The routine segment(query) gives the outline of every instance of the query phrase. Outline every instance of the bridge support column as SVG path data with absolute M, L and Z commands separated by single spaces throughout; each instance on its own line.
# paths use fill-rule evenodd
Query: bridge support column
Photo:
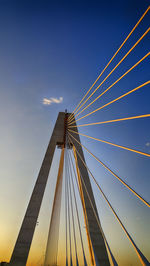
M 59 144 L 59 145 L 63 145 L 64 141 L 64 131 L 65 125 L 64 123 L 66 114 L 64 112 L 60 112 L 57 119 L 47 150 L 45 154 L 44 160 L 43 160 L 41 168 L 35 185 L 26 211 L 16 243 L 11 257 L 10 264 L 12 266 L 25 266 L 26 264 L 30 248 L 37 221 L 41 205 L 45 189 L 49 173 L 53 157 L 56 145 Z
M 94 212 L 91 206 L 91 204 L 89 198 L 90 197 L 93 206 L 96 214 L 99 218 L 96 205 L 91 185 L 87 169 L 86 168 L 77 153 L 75 153 L 77 164 L 78 170 L 79 168 L 78 179 L 79 185 L 82 202 L 84 213 L 86 227 L 88 242 L 89 240 L 89 248 L 91 251 L 91 261 L 92 265 L 108 266 L 110 265 L 106 248 L 104 240 L 101 232 L 100 231 Z M 84 162 L 85 162 L 85 160 L 83 152 L 82 147 L 79 143 L 81 143 L 79 135 L 74 133 L 70 133 L 72 134 L 74 138 L 76 138 L 78 142 L 76 142 L 72 137 L 71 139 L 73 144 L 81 156 Z M 74 131 L 78 132 L 78 130 L 75 126 Z M 86 190 L 87 188 L 88 194 L 88 196 Z M 84 184 L 86 185 L 86 189 L 85 188 Z M 76 123 L 73 124 L 76 125 Z
M 57 119 L 45 156 L 35 185 L 23 220 L 19 234 L 11 257 L 10 264 L 12 266 L 25 266 L 26 264 L 36 225 L 46 185 L 56 145 L 61 146 L 59 147 L 65 146 L 66 126 L 66 120 L 68 113 L 60 112 Z M 110 265 L 104 241 L 102 235 L 100 231 L 89 200 L 86 193 L 82 180 L 80 179 L 82 194 L 82 201 L 84 209 L 85 222 L 88 236 L 89 245 L 91 248 L 91 252 L 92 264 L 95 265 L 106 266 Z M 77 154 L 77 162 L 79 170 L 85 183 L 97 216 L 98 214 L 93 193 L 90 181 L 87 170 L 83 165 L 80 159 Z M 74 141 L 73 142 L 74 145 L 79 152 L 85 162 L 82 147 Z M 73 136 L 80 142 L 79 134 Z

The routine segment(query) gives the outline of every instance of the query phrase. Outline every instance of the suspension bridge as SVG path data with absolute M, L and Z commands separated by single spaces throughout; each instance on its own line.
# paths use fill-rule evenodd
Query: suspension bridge
M 119 141 L 114 143 L 104 139 L 82 133 L 82 128 L 95 127 L 99 125 L 121 123 L 125 121 L 137 120 L 150 118 L 150 114 L 143 114 L 125 117 L 116 118 L 110 120 L 82 123 L 78 121 L 93 115 L 104 108 L 110 106 L 118 101 L 135 93 L 139 90 L 149 86 L 150 81 L 146 80 L 137 86 L 128 90 L 123 94 L 106 103 L 93 110 L 91 109 L 92 105 L 121 80 L 150 56 L 150 52 L 148 52 L 104 90 L 100 92 L 96 98 L 91 99 L 101 88 L 104 83 L 123 62 L 142 40 L 148 36 L 150 28 L 146 28 L 145 31 L 109 73 L 102 80 L 98 86 L 99 79 L 104 75 L 106 70 L 142 21 L 149 12 L 150 8 L 149 6 L 141 17 L 92 85 L 71 113 L 66 112 L 59 112 L 50 141 L 41 166 L 39 174 L 30 199 L 16 242 L 10 261 L 9 265 L 24 266 L 26 265 L 34 233 L 37 223 L 39 213 L 50 170 L 56 147 L 60 149 L 60 158 L 58 170 L 56 176 L 56 184 L 53 202 L 46 249 L 45 251 L 43 265 L 47 266 L 50 265 L 63 265 L 58 262 L 59 239 L 60 225 L 62 225 L 61 215 L 62 201 L 64 195 L 64 202 L 63 247 L 64 266 L 81 265 L 119 265 L 112 251 L 111 247 L 102 227 L 97 204 L 96 205 L 93 187 L 91 184 L 93 182 L 113 214 L 136 254 L 141 265 L 150 265 L 148 259 L 141 248 L 136 243 L 135 238 L 122 221 L 115 207 L 104 192 L 100 184 L 100 180 L 97 180 L 86 162 L 84 152 L 93 158 L 97 164 L 102 166 L 105 170 L 109 172 L 115 182 L 121 183 L 122 187 L 127 190 L 139 201 L 149 210 L 150 204 L 147 200 L 119 175 L 116 171 L 112 169 L 99 158 L 81 141 L 80 137 L 100 143 L 123 150 L 127 153 L 132 153 L 136 156 L 142 156 L 149 159 L 150 154 L 143 151 L 122 145 Z M 86 231 L 86 241 L 87 245 L 85 248 L 85 237 L 83 237 L 83 230 Z M 83 218 L 85 227 L 81 226 L 81 214 Z M 91 111 L 85 114 L 81 114 L 90 107 Z

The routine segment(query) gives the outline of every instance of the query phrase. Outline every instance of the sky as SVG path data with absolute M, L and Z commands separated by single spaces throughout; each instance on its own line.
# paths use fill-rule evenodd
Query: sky
M 21 0 L 0 0 L 0 159 L 1 163 L 0 172 L 0 260 L 9 261 L 24 214 L 47 146 L 59 111 L 67 110 L 71 113 L 103 69 L 147 8 L 149 3 L 147 0 L 97 1 L 75 1 Z M 150 238 L 150 232 L 149 228 L 150 218 L 148 207 L 143 204 L 116 180 L 101 166 L 85 152 L 85 156 L 87 164 L 108 197 L 122 221 L 143 253 L 150 261 L 150 252 L 148 243 Z M 144 156 L 81 137 L 82 143 L 149 202 L 150 198 L 149 190 L 150 184 L 149 174 L 150 170 L 149 158 Z M 145 152 L 150 154 L 150 118 L 143 118 L 134 120 L 79 128 L 79 132 L 108 141 Z M 121 266 L 130 265 L 140 265 L 134 250 L 129 242 L 93 183 L 92 184 L 94 193 L 103 229 L 115 256 Z M 82 120 L 78 121 L 78 124 L 96 122 L 149 113 L 149 103 L 150 95 L 149 86 L 145 86 L 136 92 Z M 27 266 L 37 266 L 45 251 L 45 246 L 55 182 L 55 177 L 60 151 L 56 151 L 39 218 L 39 225 L 37 226 Z M 84 115 L 149 80 L 149 71 L 148 58 L 147 58 L 78 117 Z M 137 46 L 93 96 L 91 100 L 96 97 L 139 60 L 149 52 L 149 33 Z M 99 85 L 104 78 L 149 27 L 149 12 L 98 82 Z

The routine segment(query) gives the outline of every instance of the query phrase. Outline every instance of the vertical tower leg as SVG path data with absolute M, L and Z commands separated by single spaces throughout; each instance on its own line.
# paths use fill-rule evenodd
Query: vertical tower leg
M 35 185 L 28 205 L 23 221 L 21 227 L 12 255 L 10 262 L 10 265 L 15 266 L 25 266 L 27 261 L 28 256 L 35 228 L 40 209 L 47 181 L 54 153 L 57 143 L 62 144 L 63 144 L 64 140 L 64 125 L 65 113 L 61 112 L 58 116 L 52 135 L 45 155 L 39 174 Z
M 58 244 L 59 234 L 60 216 L 61 202 L 62 188 L 63 174 L 64 156 L 64 149 L 63 147 L 61 154 L 60 160 L 58 173 L 55 192 L 54 198 L 52 211 L 50 224 L 48 238 L 46 251 L 45 258 L 44 266 L 53 265 L 57 265 L 57 260 Z M 57 229 L 56 227 L 57 225 Z
M 92 248 L 91 256 L 91 260 L 93 264 L 93 265 L 108 266 L 110 265 L 106 248 L 104 240 L 101 232 L 98 225 L 89 199 L 83 183 L 82 178 L 83 178 L 85 184 L 89 195 L 93 206 L 97 215 L 99 218 L 96 205 L 91 185 L 87 169 L 86 169 L 77 153 L 76 154 L 76 160 L 79 171 L 78 176 L 79 185 L 83 208 L 84 212 L 86 227 L 88 240 L 89 242 L 89 246 L 90 250 Z M 71 139 L 73 144 L 81 156 L 84 162 L 85 162 L 85 160 L 82 148 L 82 146 L 78 144 L 81 143 L 79 135 L 74 133 L 70 133 L 72 134 L 74 138 L 76 138 L 79 143 L 76 142 L 73 138 Z M 77 128 L 75 127 L 74 131 L 78 132 Z M 81 173 L 82 179 L 80 176 Z M 94 261 L 93 259 L 94 256 Z

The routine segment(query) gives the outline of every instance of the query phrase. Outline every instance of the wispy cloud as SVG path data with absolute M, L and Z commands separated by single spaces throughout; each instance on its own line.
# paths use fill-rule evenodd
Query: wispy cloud
M 145 145 L 148 147 L 150 147 L 150 142 L 147 142 Z
M 46 105 L 52 105 L 50 104 L 54 103 L 58 104 L 63 102 L 63 97 L 56 98 L 50 97 L 52 98 L 47 99 L 49 98 L 43 98 L 43 104 Z

